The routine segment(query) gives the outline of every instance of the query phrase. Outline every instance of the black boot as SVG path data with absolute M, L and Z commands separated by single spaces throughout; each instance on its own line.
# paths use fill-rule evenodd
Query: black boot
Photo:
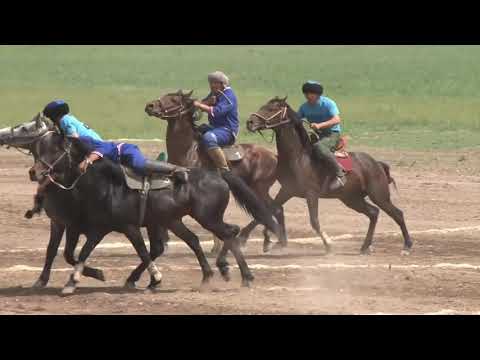
M 145 171 L 147 175 L 151 175 L 155 173 L 161 174 L 167 176 L 174 176 L 178 179 L 185 183 L 188 181 L 188 174 L 187 176 L 188 169 L 183 167 L 178 166 L 162 161 L 146 160 L 145 165 Z
M 324 159 L 327 163 L 328 167 L 330 171 L 329 171 L 333 176 L 327 176 L 328 190 L 330 192 L 334 192 L 339 190 L 343 188 L 346 182 L 345 173 L 343 169 L 338 163 L 334 154 L 330 153 L 328 154 L 324 154 Z

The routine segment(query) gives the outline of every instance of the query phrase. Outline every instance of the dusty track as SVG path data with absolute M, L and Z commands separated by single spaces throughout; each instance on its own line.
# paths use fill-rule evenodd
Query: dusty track
M 405 257 L 400 256 L 402 242 L 396 224 L 382 212 L 375 239 L 375 252 L 370 256 L 359 256 L 358 252 L 367 228 L 367 219 L 332 200 L 321 200 L 320 205 L 320 221 L 325 231 L 335 238 L 335 255 L 325 256 L 321 241 L 313 239 L 304 202 L 296 198 L 288 202 L 285 209 L 289 236 L 292 240 L 288 249 L 280 253 L 261 254 L 261 242 L 251 241 L 246 252 L 256 280 L 252 289 L 241 289 L 238 268 L 232 268 L 232 282 L 226 283 L 216 276 L 209 290 L 199 291 L 201 273 L 193 254 L 181 243 L 174 243 L 167 254 L 156 261 L 165 276 L 161 291 L 154 294 L 126 291 L 121 287 L 129 272 L 139 261 L 125 238 L 117 235 L 109 235 L 91 257 L 91 263 L 106 270 L 107 282 L 103 283 L 83 278 L 77 295 L 62 299 L 58 294 L 70 271 L 59 252 L 48 288 L 43 290 L 29 289 L 39 274 L 48 238 L 48 219 L 44 216 L 26 220 L 22 215 L 30 205 L 35 186 L 28 181 L 27 170 L 32 160 L 12 150 L 0 149 L 0 197 L 2 204 L 0 211 L 0 313 L 11 314 L 89 313 L 190 314 L 273 314 L 311 313 L 315 314 L 428 313 L 480 313 L 480 172 L 479 153 L 460 154 L 410 153 L 401 155 L 394 152 L 369 150 L 376 158 L 388 161 L 399 186 L 400 194 L 393 193 L 394 202 L 403 209 L 415 243 L 412 255 Z M 232 202 L 226 216 L 226 220 L 243 226 L 249 220 Z M 191 220 L 186 221 L 204 241 L 210 236 Z M 153 154 L 154 146 L 142 144 L 147 153 Z M 204 248 L 207 252 L 212 244 L 206 241 Z M 145 286 L 146 276 L 138 285 Z M 254 236 L 261 237 L 258 230 Z

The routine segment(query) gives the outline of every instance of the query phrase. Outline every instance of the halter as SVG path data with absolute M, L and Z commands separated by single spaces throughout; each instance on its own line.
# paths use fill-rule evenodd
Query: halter
M 285 107 L 281 109 L 272 115 L 268 117 L 268 118 L 258 113 L 252 113 L 251 115 L 255 116 L 261 119 L 265 122 L 265 129 L 271 129 L 286 123 L 290 122 L 290 121 L 286 116 L 287 112 L 287 108 L 285 105 Z M 275 134 L 273 131 L 272 134 L 270 141 L 267 140 L 260 129 L 259 128 L 258 132 L 266 142 L 271 143 L 273 143 L 274 138 Z M 273 125 L 270 125 L 269 122 L 281 114 L 280 122 L 277 123 Z
M 165 119 L 176 118 L 180 118 L 184 115 L 190 112 L 193 108 L 193 106 L 190 108 L 185 108 L 184 104 L 180 104 L 175 108 L 167 110 L 165 110 L 165 113 L 164 115 L 163 111 L 160 115 L 160 118 Z M 170 115 L 167 115 L 166 113 L 170 113 L 175 111 L 179 111 L 178 113 Z
M 265 129 L 271 129 L 289 122 L 291 121 L 286 117 L 287 110 L 286 106 L 281 109 L 275 113 L 268 117 L 268 118 L 258 113 L 254 113 L 250 114 L 253 115 L 261 119 L 265 122 Z M 281 114 L 280 122 L 276 123 L 277 124 L 270 125 L 270 121 L 275 118 Z
M 69 167 L 71 170 L 71 163 L 72 163 L 70 150 L 70 146 L 68 146 L 67 149 L 63 148 L 63 152 L 52 164 L 43 159 L 39 156 L 38 160 L 49 169 L 42 172 L 42 175 L 47 177 L 51 182 L 61 189 L 69 191 L 74 189 L 80 179 L 85 173 L 81 173 L 74 181 L 70 186 L 66 186 L 57 181 L 53 178 L 52 173 L 56 165 L 66 156 L 68 156 L 69 163 Z M 39 140 L 45 136 L 50 133 L 56 133 L 53 131 L 49 131 L 36 140 Z

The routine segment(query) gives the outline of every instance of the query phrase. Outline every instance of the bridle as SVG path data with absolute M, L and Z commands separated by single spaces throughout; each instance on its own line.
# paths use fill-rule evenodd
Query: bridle
M 180 118 L 184 115 L 192 111 L 193 110 L 193 106 L 189 108 L 186 108 L 184 104 L 182 103 L 176 107 L 172 109 L 165 109 L 167 110 L 161 112 L 160 114 L 160 118 L 167 120 L 173 118 Z M 171 113 L 173 112 L 177 112 L 172 114 L 168 114 L 166 113 Z
M 39 161 L 48 168 L 42 172 L 41 175 L 46 177 L 54 184 L 61 189 L 69 191 L 74 189 L 80 179 L 85 173 L 81 173 L 74 181 L 70 186 L 66 186 L 55 180 L 52 174 L 56 165 L 65 157 L 69 158 L 68 159 L 68 169 L 72 169 L 71 148 L 70 144 L 65 147 L 62 147 L 63 152 L 57 159 L 50 163 L 38 156 L 38 161 Z M 49 131 L 36 140 L 37 141 L 41 139 L 50 133 L 56 133 L 53 131 Z
M 284 106 L 283 108 L 268 117 L 264 116 L 261 114 L 256 112 L 251 114 L 251 116 L 255 116 L 264 121 L 265 130 L 266 129 L 272 129 L 276 127 L 287 123 L 291 121 L 288 119 L 287 114 L 287 110 L 288 110 L 287 106 Z M 272 136 L 270 141 L 267 140 L 260 129 L 259 128 L 258 132 L 266 142 L 271 143 L 273 143 L 274 138 L 275 134 L 276 133 L 272 132 Z M 279 116 L 280 115 L 281 115 L 279 123 L 271 124 L 271 120 L 272 120 Z

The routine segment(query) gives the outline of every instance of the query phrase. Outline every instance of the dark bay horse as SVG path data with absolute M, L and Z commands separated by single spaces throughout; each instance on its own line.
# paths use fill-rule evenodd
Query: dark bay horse
M 228 264 L 225 256 L 228 249 L 232 252 L 239 266 L 242 277 L 242 285 L 248 286 L 253 277 L 244 258 L 236 237 L 239 231 L 238 226 L 225 223 L 223 217 L 228 204 L 230 190 L 241 206 L 258 221 L 266 226 L 274 233 L 278 233 L 278 225 L 269 211 L 263 204 L 243 182 L 231 174 L 220 176 L 215 172 L 198 168 L 190 170 L 187 183 L 176 182 L 172 189 L 150 190 L 143 223 L 139 225 L 139 196 L 137 191 L 130 190 L 126 185 L 123 173 L 119 166 L 105 159 L 95 162 L 84 175 L 78 172 L 78 165 L 89 152 L 78 139 L 67 139 L 53 131 L 42 136 L 35 142 L 32 150 L 35 160 L 33 171 L 38 182 L 47 176 L 55 180 L 51 186 L 58 185 L 76 190 L 80 204 L 79 208 L 86 228 L 87 241 L 81 251 L 74 271 L 64 289 L 64 293 L 70 294 L 75 290 L 88 257 L 105 235 L 112 231 L 123 233 L 130 240 L 142 262 L 131 274 L 127 280 L 127 284 L 134 284 L 146 268 L 153 278 L 150 287 L 154 288 L 161 281 L 161 275 L 153 262 L 163 248 L 163 241 L 155 234 L 161 228 L 167 228 L 187 243 L 196 255 L 202 269 L 203 276 L 202 283 L 207 283 L 213 274 L 200 245 L 198 237 L 183 224 L 182 218 L 188 215 L 195 219 L 200 225 L 224 241 L 224 245 L 217 259 L 217 265 L 225 280 L 229 280 Z M 151 243 L 151 251 L 149 255 L 140 230 L 141 225 L 147 227 Z
M 369 253 L 379 213 L 379 209 L 365 200 L 367 196 L 376 205 L 385 212 L 400 226 L 404 240 L 404 252 L 408 252 L 413 244 L 407 229 L 402 211 L 392 204 L 390 197 L 389 185 L 392 181 L 387 164 L 375 160 L 368 154 L 361 152 L 350 152 L 353 164 L 353 170 L 347 174 L 347 182 L 343 188 L 333 193 L 324 193 L 322 185 L 326 179 L 327 173 L 321 173 L 315 168 L 317 164 L 312 163 L 312 147 L 309 136 L 302 123 L 286 101 L 277 97 L 271 100 L 250 116 L 246 126 L 251 131 L 271 129 L 275 132 L 279 160 L 278 179 L 282 186 L 274 201 L 281 205 L 293 197 L 301 197 L 307 200 L 311 224 L 314 229 L 322 238 L 328 251 L 331 247 L 328 238 L 322 235 L 318 219 L 318 198 L 337 198 L 350 208 L 367 216 L 370 222 L 367 234 L 360 253 Z
M 195 110 L 193 104 L 192 91 L 184 94 L 181 89 L 177 92 L 165 95 L 146 104 L 145 111 L 149 116 L 155 116 L 168 122 L 166 140 L 169 162 L 180 166 L 199 167 L 211 167 L 211 160 L 199 144 L 199 134 L 196 130 L 194 119 Z M 234 174 L 242 179 L 255 193 L 261 199 L 271 208 L 281 228 L 282 232 L 280 240 L 286 236 L 284 223 L 283 208 L 279 206 L 275 206 L 269 194 L 269 190 L 276 180 L 277 176 L 277 156 L 266 148 L 252 144 L 239 144 L 244 153 L 243 159 L 228 163 Z M 253 230 L 259 223 L 254 220 L 239 233 L 239 240 L 244 244 Z M 264 233 L 264 252 L 268 251 L 271 243 L 266 227 Z
M 73 192 L 62 189 L 54 186 L 49 186 L 46 190 L 43 204 L 43 208 L 50 219 L 50 236 L 43 269 L 38 279 L 32 287 L 39 288 L 45 287 L 48 283 L 53 262 L 57 254 L 60 243 L 64 233 L 66 233 L 66 242 L 64 250 L 64 257 L 67 263 L 73 266 L 77 264 L 74 258 L 74 251 L 78 243 L 80 234 L 84 234 L 86 230 L 79 211 L 79 204 Z M 39 113 L 34 118 L 32 121 L 9 127 L 0 130 L 0 145 L 15 148 L 22 152 L 29 152 L 25 154 L 31 155 L 32 145 L 42 136 L 48 132 L 55 130 L 53 124 Z M 104 273 L 100 270 L 86 266 L 83 270 L 83 275 L 103 281 L 105 281 Z

